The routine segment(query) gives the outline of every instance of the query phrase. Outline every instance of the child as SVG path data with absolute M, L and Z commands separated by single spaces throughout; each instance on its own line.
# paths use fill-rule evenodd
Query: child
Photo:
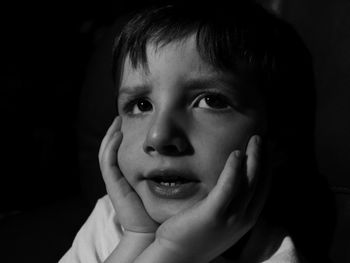
M 313 93 L 308 60 L 302 46 L 292 30 L 278 19 L 255 5 L 239 3 L 229 9 L 224 7 L 196 9 L 190 6 L 165 6 L 152 8 L 139 12 L 128 21 L 116 41 L 114 53 L 114 75 L 118 93 L 117 98 L 118 115 L 101 143 L 99 160 L 108 195 L 99 200 L 93 212 L 76 237 L 71 248 L 60 262 L 239 262 L 301 262 L 302 258 L 292 238 L 300 240 L 292 225 L 309 219 L 298 216 L 297 210 L 303 217 L 309 203 L 294 205 L 298 198 L 295 192 L 302 193 L 303 186 L 298 185 L 311 179 L 300 179 L 301 169 L 311 178 L 315 175 L 312 143 Z

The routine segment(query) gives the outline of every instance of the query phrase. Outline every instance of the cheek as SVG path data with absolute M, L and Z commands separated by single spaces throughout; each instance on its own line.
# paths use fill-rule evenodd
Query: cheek
M 212 155 L 217 155 L 221 156 L 224 155 L 227 157 L 231 152 L 235 150 L 239 150 L 244 151 L 247 144 L 251 136 L 255 134 L 257 130 L 257 127 L 254 122 L 248 120 L 242 121 L 228 121 L 225 123 L 221 123 L 217 125 L 210 125 L 206 124 L 201 126 L 197 128 L 193 136 L 194 140 L 197 140 L 198 147 L 206 148 L 208 149 L 202 149 L 202 151 L 206 151 Z
M 142 135 L 140 134 L 140 130 L 136 129 L 129 129 L 127 124 L 122 127 L 123 139 L 119 148 L 118 153 L 118 162 L 120 170 L 129 182 L 132 183 L 133 177 L 136 173 L 135 168 L 136 167 L 135 163 L 139 163 L 141 161 L 139 156 L 142 150 L 142 143 L 143 145 Z
M 202 174 L 205 174 L 206 179 L 210 188 L 213 188 L 224 167 L 230 153 L 235 150 L 240 150 L 245 152 L 245 148 L 251 136 L 255 134 L 256 130 L 254 123 L 246 122 L 228 122 L 214 127 L 202 127 L 196 132 L 197 138 L 193 137 L 196 144 L 197 153 L 199 153 L 200 157 L 197 161 L 196 167 L 201 169 Z M 208 132 L 200 132 L 200 130 Z

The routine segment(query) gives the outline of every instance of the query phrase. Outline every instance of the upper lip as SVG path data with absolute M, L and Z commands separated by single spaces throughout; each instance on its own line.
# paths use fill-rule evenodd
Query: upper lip
M 165 169 L 155 169 L 145 174 L 145 178 L 148 179 L 165 178 L 163 179 L 170 178 L 178 178 L 184 180 L 194 181 L 198 181 L 198 180 L 195 175 L 195 174 L 190 171 L 186 170 L 175 169 L 171 168 L 172 169 L 167 168 Z

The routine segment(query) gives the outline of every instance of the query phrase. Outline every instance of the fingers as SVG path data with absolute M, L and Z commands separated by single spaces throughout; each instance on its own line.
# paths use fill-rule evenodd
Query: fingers
M 220 176 L 216 185 L 208 197 L 211 201 L 212 205 L 216 212 L 223 212 L 228 209 L 231 214 L 234 211 L 240 210 L 245 211 L 250 201 L 254 195 L 259 175 L 261 158 L 261 138 L 257 135 L 253 135 L 249 141 L 246 150 L 246 155 L 239 151 L 235 151 L 231 153 Z
M 257 177 L 256 175 L 258 174 L 260 167 L 260 160 L 261 156 L 260 152 L 261 152 L 260 146 L 261 140 L 260 136 L 256 135 L 252 136 L 247 146 L 246 152 L 247 158 L 247 170 L 246 168 L 248 182 L 251 187 L 256 181 Z
M 122 140 L 122 133 L 120 132 L 121 124 L 121 118 L 117 116 L 108 130 L 101 144 L 99 155 L 100 166 L 102 174 L 108 193 L 111 194 L 116 193 L 114 192 L 122 193 L 122 191 L 116 191 L 116 189 L 126 189 L 122 186 L 127 183 L 122 181 L 123 177 L 119 168 L 117 160 L 117 156 L 118 150 Z M 126 187 L 126 188 L 128 192 L 128 187 Z M 114 191 L 109 191 L 111 189 Z
M 265 202 L 268 190 L 268 184 L 267 179 L 262 171 L 262 144 L 261 137 L 255 134 L 250 140 L 247 146 L 246 152 L 247 154 L 247 177 L 249 188 L 245 195 L 244 208 L 245 217 L 248 222 L 254 223 L 257 219 L 260 213 Z
M 270 187 L 270 177 L 268 176 L 266 177 L 257 179 L 256 186 L 255 185 L 254 193 L 251 197 L 247 206 L 246 211 L 246 216 L 247 220 L 254 221 L 257 219 L 264 206 L 265 202 L 267 198 Z
M 247 177 L 249 181 L 249 190 L 246 195 L 245 210 L 245 216 L 246 220 L 252 223 L 256 222 L 263 207 L 265 203 L 267 195 L 269 191 L 269 187 L 270 183 L 269 174 L 263 171 L 262 154 L 262 143 L 261 138 L 257 136 L 253 136 L 247 147 L 247 153 L 248 157 L 247 162 Z
M 209 206 L 212 205 L 213 213 L 220 213 L 225 210 L 231 202 L 235 195 L 238 191 L 239 186 L 241 177 L 241 170 L 243 155 L 241 151 L 237 150 L 230 154 L 227 160 L 224 168 L 218 180 L 216 185 L 211 192 L 208 197 Z
M 158 227 L 158 224 L 149 216 L 144 207 L 141 199 L 129 183 L 120 170 L 118 162 L 118 151 L 122 141 L 123 135 L 121 131 L 121 121 L 120 117 L 116 117 L 116 118 L 108 130 L 103 140 L 102 141 L 99 153 L 99 159 L 101 171 L 107 192 L 112 202 L 114 209 L 119 212 L 118 215 L 118 219 L 126 231 L 142 233 L 154 233 Z
M 117 180 L 121 175 L 118 165 L 117 160 L 117 156 L 118 150 L 122 140 L 122 134 L 119 130 L 117 132 L 113 134 L 108 142 L 102 155 L 102 159 L 100 163 L 101 167 L 102 173 L 105 180 L 109 181 L 105 183 L 114 183 L 109 180 L 113 180 L 114 182 L 116 178 Z
M 115 132 L 120 130 L 121 128 L 121 117 L 119 116 L 117 116 L 114 120 L 113 122 L 107 131 L 106 134 L 103 139 L 100 147 L 98 156 L 100 161 L 101 161 L 102 157 L 102 155 L 108 142 L 110 141 L 111 137 Z
M 120 131 L 121 120 L 117 117 L 110 127 L 105 136 L 101 145 L 100 166 L 102 174 L 106 187 L 108 193 L 113 203 L 117 206 L 123 206 L 125 198 L 128 194 L 133 191 L 126 179 L 122 174 L 119 168 L 117 157 L 118 150 L 121 143 L 123 135 Z

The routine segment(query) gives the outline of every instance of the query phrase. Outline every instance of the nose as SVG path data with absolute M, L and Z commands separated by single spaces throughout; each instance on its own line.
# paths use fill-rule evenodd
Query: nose
M 190 154 L 193 150 L 187 136 L 186 131 L 186 123 L 182 121 L 178 116 L 171 112 L 164 112 L 156 115 L 152 120 L 145 139 L 143 146 L 143 150 L 148 154 L 153 154 L 157 153 L 162 155 L 177 156 L 185 155 Z

